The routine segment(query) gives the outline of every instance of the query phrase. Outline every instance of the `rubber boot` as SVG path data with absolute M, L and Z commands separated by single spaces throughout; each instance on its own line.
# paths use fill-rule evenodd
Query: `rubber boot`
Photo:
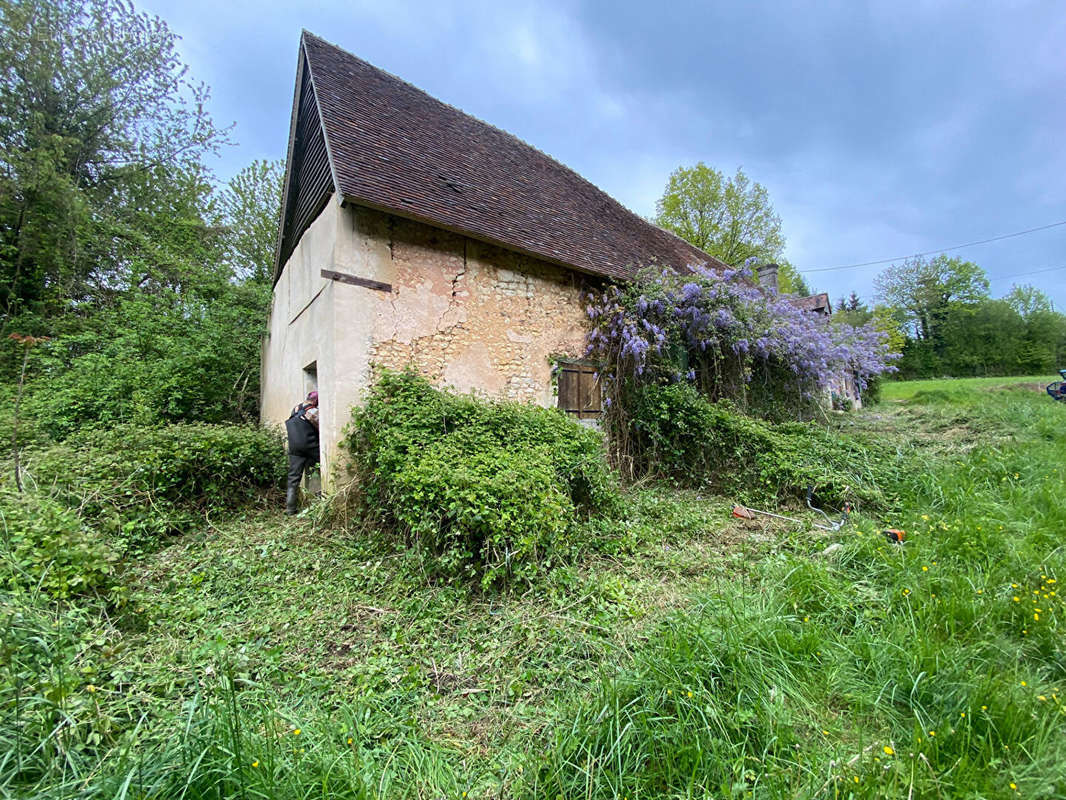
M 296 515 L 299 511 L 299 487 L 290 487 L 287 491 L 285 514 L 288 515 Z

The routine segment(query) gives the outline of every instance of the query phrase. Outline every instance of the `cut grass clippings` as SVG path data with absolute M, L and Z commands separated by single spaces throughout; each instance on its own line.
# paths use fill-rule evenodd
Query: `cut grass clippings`
M 895 401 L 841 419 L 839 429 L 860 440 L 871 437 L 903 462 L 896 509 L 886 518 L 861 517 L 836 535 L 786 523 L 732 520 L 730 499 L 644 486 L 628 491 L 618 553 L 567 565 L 528 590 L 491 595 L 464 586 L 427 580 L 417 552 L 393 552 L 376 539 L 263 513 L 220 522 L 134 564 L 131 598 L 124 608 L 58 606 L 28 592 L 3 595 L 2 703 L 0 796 L 43 797 L 554 797 L 1058 797 L 1066 794 L 1066 659 L 1060 590 L 1064 569 L 1066 408 L 1032 391 L 988 389 L 955 380 L 949 398 L 916 388 Z M 902 548 L 879 534 L 887 526 L 907 529 Z

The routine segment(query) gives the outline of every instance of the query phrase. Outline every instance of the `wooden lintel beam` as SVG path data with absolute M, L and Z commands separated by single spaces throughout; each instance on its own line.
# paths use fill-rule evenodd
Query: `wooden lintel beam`
M 321 277 L 330 280 L 360 286 L 371 289 L 386 292 L 392 292 L 391 284 L 386 283 L 363 278 L 331 270 L 321 269 Z

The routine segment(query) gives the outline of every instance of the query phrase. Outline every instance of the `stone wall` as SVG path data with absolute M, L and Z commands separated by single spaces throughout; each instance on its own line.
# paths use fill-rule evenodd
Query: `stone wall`
M 583 354 L 585 331 L 580 301 L 580 279 L 575 273 L 543 262 L 419 224 L 392 218 L 392 258 L 395 268 L 392 300 L 376 320 L 371 359 L 373 365 L 398 369 L 411 364 L 438 385 L 545 405 L 553 404 L 550 356 L 557 355 L 579 357 Z
M 301 239 L 275 289 L 269 339 L 264 345 L 263 422 L 281 422 L 301 395 L 304 365 L 316 361 L 321 404 L 324 474 L 341 465 L 335 447 L 352 408 L 372 381 L 374 369 L 413 366 L 436 385 L 549 406 L 555 403 L 551 368 L 553 357 L 579 357 L 584 353 L 585 327 L 580 295 L 583 278 L 572 271 L 422 224 L 367 209 L 330 203 Z M 391 284 L 391 293 L 321 279 L 321 268 Z M 298 305 L 309 302 L 306 311 L 294 320 Z

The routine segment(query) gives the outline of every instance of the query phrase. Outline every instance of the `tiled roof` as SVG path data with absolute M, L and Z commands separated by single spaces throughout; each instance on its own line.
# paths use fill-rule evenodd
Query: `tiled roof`
M 571 170 L 513 136 L 433 98 L 422 91 L 305 31 L 301 41 L 323 127 L 336 189 L 344 200 L 410 218 L 596 275 L 624 279 L 653 262 L 678 269 L 704 262 L 715 268 L 724 265 L 678 237 L 642 219 Z
M 831 314 L 832 312 L 829 296 L 826 292 L 803 297 L 790 297 L 789 300 L 792 304 L 801 310 L 826 314 Z

